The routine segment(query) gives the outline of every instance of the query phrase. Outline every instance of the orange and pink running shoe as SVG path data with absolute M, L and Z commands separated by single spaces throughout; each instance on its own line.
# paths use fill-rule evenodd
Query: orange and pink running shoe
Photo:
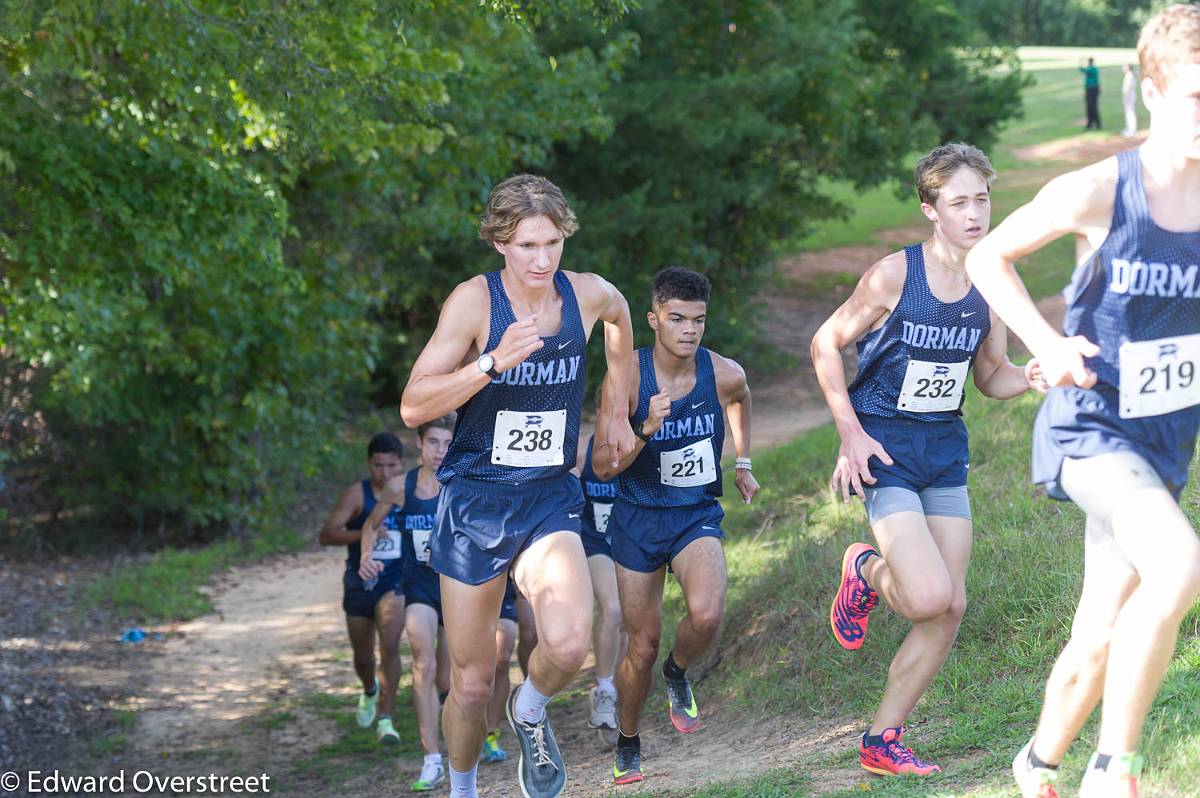
M 927 763 L 917 758 L 911 749 L 902 745 L 900 741 L 905 731 L 904 727 L 885 729 L 882 735 L 883 743 L 879 745 L 868 745 L 864 733 L 860 746 L 860 766 L 867 771 L 880 775 L 928 775 L 942 772 L 941 767 L 935 764 Z
M 864 543 L 854 543 L 847 548 L 843 556 L 840 585 L 830 608 L 830 623 L 834 636 L 842 647 L 849 650 L 857 650 L 863 645 L 870 612 L 878 605 L 878 595 L 860 575 L 856 564 L 860 556 L 866 553 L 879 554 L 874 548 Z

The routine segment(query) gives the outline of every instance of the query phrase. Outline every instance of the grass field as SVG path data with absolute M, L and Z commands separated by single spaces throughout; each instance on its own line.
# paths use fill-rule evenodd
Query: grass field
M 922 756 L 951 764 L 946 774 L 928 779 L 868 780 L 840 793 L 821 789 L 822 768 L 855 766 L 856 751 L 816 756 L 738 784 L 714 785 L 694 795 L 705 798 L 769 798 L 798 795 L 976 796 L 986 798 L 1014 795 L 1008 764 L 1034 727 L 1048 670 L 1066 638 L 1082 577 L 1082 514 L 1072 505 L 1050 501 L 1029 485 L 1029 432 L 1039 400 L 1031 395 L 1003 404 L 971 395 L 965 412 L 972 435 L 971 490 L 976 532 L 968 589 L 970 604 L 956 648 L 910 720 L 910 736 Z M 869 719 L 880 696 L 891 658 L 909 625 L 886 611 L 873 620 L 866 647 L 858 652 L 843 652 L 829 633 L 827 612 L 845 545 L 870 538 L 863 509 L 832 499 L 824 487 L 837 447 L 836 432 L 829 425 L 755 458 L 762 491 L 753 509 L 728 502 L 729 599 L 720 666 L 702 684 L 707 700 L 719 699 L 763 716 L 794 713 L 800 726 L 851 717 Z M 1022 48 L 1022 60 L 1038 81 L 1026 94 L 1026 118 L 1009 125 L 993 155 L 1002 175 L 996 187 L 994 223 L 1033 194 L 1034 185 L 1007 192 L 1003 183 L 1046 166 L 1018 162 L 1012 153 L 1026 145 L 1079 134 L 1082 117 L 1081 81 L 1075 68 L 1081 55 L 1093 52 L 1102 68 L 1102 117 L 1110 129 L 1118 123 L 1120 68 L 1132 51 L 1085 51 L 1066 48 Z M 1177 653 L 1147 724 L 1143 750 L 1150 762 L 1143 778 L 1143 796 L 1200 797 L 1200 608 L 1194 608 L 1184 623 Z M 876 231 L 920 222 L 913 199 L 898 200 L 888 188 L 858 194 L 836 187 L 857 212 L 847 224 L 832 225 L 800 243 L 805 250 L 878 242 Z M 1072 257 L 1069 241 L 1061 241 L 1022 267 L 1035 297 L 1059 290 L 1070 274 Z M 1095 740 L 1095 716 L 1063 765 L 1061 796 L 1072 796 Z M 1200 502 L 1192 486 L 1182 500 L 1193 521 L 1200 520 Z M 676 618 L 683 605 L 673 584 L 666 598 Z
M 1031 395 L 1004 404 L 972 395 L 965 412 L 972 435 L 971 491 L 976 533 L 968 586 L 970 604 L 957 645 L 941 673 L 910 719 L 910 735 L 922 756 L 951 765 L 946 774 L 926 780 L 868 780 L 866 792 L 891 796 L 1011 796 L 1008 762 L 1033 729 L 1048 668 L 1065 641 L 1082 576 L 1082 516 L 1074 506 L 1044 498 L 1028 484 L 1029 430 L 1038 401 Z M 836 433 L 828 425 L 756 458 L 756 472 L 764 488 L 752 509 L 730 501 L 726 529 L 730 584 L 721 666 L 702 683 L 707 702 L 718 698 L 763 716 L 794 712 L 800 726 L 851 717 L 870 718 L 885 681 L 889 661 L 909 625 L 886 610 L 873 619 L 866 646 L 859 652 L 845 652 L 832 640 L 827 613 L 845 545 L 870 538 L 861 504 L 843 505 L 823 488 L 837 445 Z M 1178 652 L 1148 724 L 1144 751 L 1150 759 L 1143 795 L 1200 797 L 1196 774 L 1200 756 L 1200 610 L 1195 608 L 1185 622 Z M 814 758 L 737 786 L 715 786 L 698 794 L 715 798 L 782 796 L 820 792 L 821 766 L 853 767 L 856 751 Z M 1090 724 L 1064 764 L 1065 795 L 1071 795 L 1094 741 L 1094 724 Z M 1185 506 L 1194 521 L 1200 513 L 1195 489 L 1186 493 Z M 674 618 L 681 610 L 681 596 L 673 585 L 667 597 Z M 862 785 L 835 798 L 862 794 Z M 750 629 L 765 630 L 748 638 L 739 632 Z
M 1043 499 L 1028 483 L 1029 429 L 1038 401 L 1032 396 L 1001 404 L 971 394 L 966 410 L 973 451 L 971 488 L 976 519 L 975 549 L 968 584 L 970 604 L 958 643 L 940 675 L 911 718 L 911 739 L 922 755 L 949 765 L 947 774 L 925 780 L 870 780 L 832 798 L 868 794 L 894 796 L 1012 796 L 1007 763 L 1032 730 L 1049 666 L 1066 639 L 1082 572 L 1081 516 L 1073 506 Z M 828 630 L 827 610 L 844 546 L 869 535 L 862 507 L 833 501 L 823 490 L 838 445 L 833 429 L 824 426 L 772 451 L 756 452 L 756 473 L 764 486 L 753 508 L 729 502 L 727 553 L 730 573 L 728 611 L 721 640 L 722 662 L 702 683 L 702 701 L 724 703 L 761 716 L 793 715 L 800 735 L 808 725 L 849 717 L 868 719 L 880 694 L 890 658 L 908 625 L 882 609 L 873 620 L 867 646 L 855 654 L 838 648 Z M 1020 181 L 1048 165 L 1019 163 L 1013 153 L 1022 146 L 1080 133 L 1083 115 L 1078 59 L 1085 52 L 1059 48 L 1023 48 L 1021 57 L 1038 82 L 1026 94 L 1026 117 L 1009 125 L 992 155 L 1002 174 L 995 190 L 996 222 L 1036 190 Z M 1145 795 L 1200 798 L 1200 612 L 1193 610 L 1185 622 L 1178 652 L 1147 726 Z M 92 588 L 97 599 L 119 600 L 127 613 L 189 616 L 206 609 L 194 600 L 197 585 L 245 551 L 240 549 L 202 555 L 168 551 L 149 563 L 122 571 Z M 823 226 L 810 240 L 781 243 L 781 251 L 876 243 L 878 231 L 922 221 L 913 199 L 898 200 L 890 187 L 857 194 L 832 186 L 856 212 L 848 222 Z M 709 798 L 768 798 L 822 793 L 821 769 L 854 766 L 854 750 L 800 760 L 744 783 L 713 785 L 693 795 Z M 1070 242 L 1060 242 L 1023 266 L 1035 297 L 1060 290 L 1072 268 Z M 1102 116 L 1110 131 L 1119 123 L 1120 64 L 1131 58 L 1129 51 L 1090 50 L 1102 66 Z M 318 771 L 368 746 L 370 739 L 343 719 L 344 733 L 333 748 L 323 749 L 303 766 Z M 1071 796 L 1095 736 L 1091 723 L 1063 766 L 1064 796 Z M 669 582 L 666 617 L 677 618 L 682 607 L 678 589 Z M 1194 487 L 1185 492 L 1184 505 L 1194 520 L 1200 511 Z M 287 722 L 283 715 L 263 723 Z

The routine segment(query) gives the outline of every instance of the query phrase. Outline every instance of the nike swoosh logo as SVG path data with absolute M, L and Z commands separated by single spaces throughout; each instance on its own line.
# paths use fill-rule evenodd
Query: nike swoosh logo
M 962 314 L 962 318 L 967 318 L 973 315 L 977 312 L 963 312 Z
M 573 518 L 571 519 L 580 518 L 580 514 L 569 513 L 567 518 Z
M 702 401 L 702 402 L 694 404 L 691 405 L 691 409 L 696 409 L 706 403 Z
M 573 342 L 571 341 L 566 341 L 558 346 L 558 350 L 561 350 L 568 346 Z
M 717 528 L 712 526 L 703 525 L 701 528 L 703 529 L 714 530 Z

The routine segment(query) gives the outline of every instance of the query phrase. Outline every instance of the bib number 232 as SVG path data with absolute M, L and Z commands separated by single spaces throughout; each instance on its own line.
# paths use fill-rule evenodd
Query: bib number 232
M 538 412 L 498 411 L 495 422 L 491 460 L 493 464 L 517 467 L 537 467 L 562 465 L 564 461 L 566 410 Z
M 962 402 L 964 386 L 970 362 L 950 363 L 937 363 L 910 359 L 897 404 L 898 409 L 910 412 L 940 412 L 957 410 Z

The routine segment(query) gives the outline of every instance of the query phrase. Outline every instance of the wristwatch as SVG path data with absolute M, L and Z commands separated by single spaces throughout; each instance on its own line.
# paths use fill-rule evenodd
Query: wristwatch
M 500 379 L 502 375 L 495 370 L 495 361 L 493 356 L 488 353 L 484 353 L 477 359 L 476 364 L 480 371 L 486 374 L 494 380 Z
M 644 426 L 644 419 L 633 431 L 636 437 L 648 444 L 653 436 L 645 434 L 643 430 Z

